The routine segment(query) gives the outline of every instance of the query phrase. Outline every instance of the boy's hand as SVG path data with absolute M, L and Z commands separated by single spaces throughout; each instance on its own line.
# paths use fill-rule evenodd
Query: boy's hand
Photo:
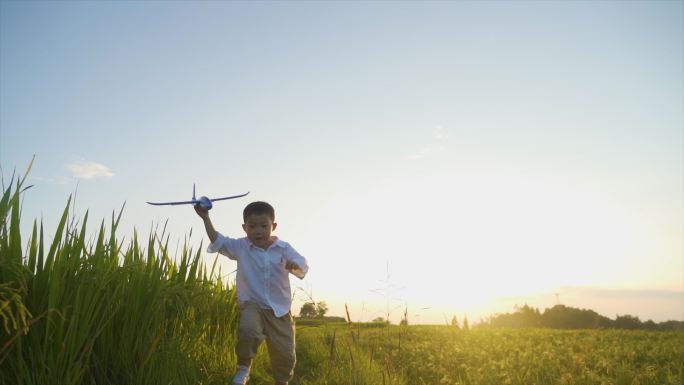
M 305 274 L 301 269 L 296 263 L 291 261 L 287 261 L 285 266 L 288 271 L 297 277 L 301 279 L 303 279 L 305 275 Z
M 193 206 L 197 214 L 203 219 L 207 219 L 209 216 L 209 214 L 208 209 L 203 208 L 201 205 L 197 204 Z

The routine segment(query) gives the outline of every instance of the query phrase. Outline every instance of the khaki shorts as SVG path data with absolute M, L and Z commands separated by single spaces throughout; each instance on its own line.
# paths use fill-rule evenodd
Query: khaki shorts
M 245 302 L 240 305 L 240 317 L 237 338 L 236 352 L 239 359 L 253 359 L 262 341 L 266 340 L 272 368 L 274 380 L 281 382 L 288 382 L 292 378 L 296 361 L 295 344 L 295 326 L 290 312 L 281 317 L 276 317 L 272 309 L 261 309 L 255 302 Z

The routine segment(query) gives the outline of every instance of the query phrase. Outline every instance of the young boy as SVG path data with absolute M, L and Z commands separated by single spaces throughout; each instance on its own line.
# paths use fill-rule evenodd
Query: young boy
M 240 314 L 236 351 L 238 359 L 238 368 L 233 380 L 233 385 L 243 385 L 247 383 L 253 359 L 261 342 L 266 339 L 274 377 L 276 385 L 286 385 L 293 376 L 296 358 L 295 351 L 295 328 L 290 311 L 291 303 L 291 292 L 288 272 L 302 279 L 308 271 L 308 261 L 289 245 L 271 234 L 276 227 L 274 208 L 266 202 L 253 202 L 246 206 L 243 212 L 243 229 L 247 236 L 243 238 L 235 239 L 224 236 L 215 230 L 207 210 L 198 205 L 194 206 L 197 213 L 203 220 L 210 242 L 207 251 L 211 253 L 218 252 L 237 261 L 237 285 Z

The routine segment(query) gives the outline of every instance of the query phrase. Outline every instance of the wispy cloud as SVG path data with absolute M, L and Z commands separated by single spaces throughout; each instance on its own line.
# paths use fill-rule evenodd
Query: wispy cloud
M 432 132 L 431 139 L 430 143 L 426 145 L 421 147 L 417 150 L 408 155 L 408 159 L 412 160 L 416 160 L 425 158 L 430 156 L 442 150 L 443 148 L 443 144 L 446 140 L 448 138 L 448 134 L 444 127 L 440 125 L 436 125 Z
M 83 179 L 109 178 L 115 175 L 110 168 L 100 163 L 82 160 L 74 163 L 69 163 L 65 165 L 66 169 L 69 170 L 73 178 Z

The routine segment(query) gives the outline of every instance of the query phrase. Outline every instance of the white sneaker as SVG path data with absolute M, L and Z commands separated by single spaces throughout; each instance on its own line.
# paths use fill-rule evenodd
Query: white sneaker
M 246 366 L 239 365 L 237 369 L 236 373 L 232 381 L 232 385 L 246 385 L 249 379 L 250 367 Z

